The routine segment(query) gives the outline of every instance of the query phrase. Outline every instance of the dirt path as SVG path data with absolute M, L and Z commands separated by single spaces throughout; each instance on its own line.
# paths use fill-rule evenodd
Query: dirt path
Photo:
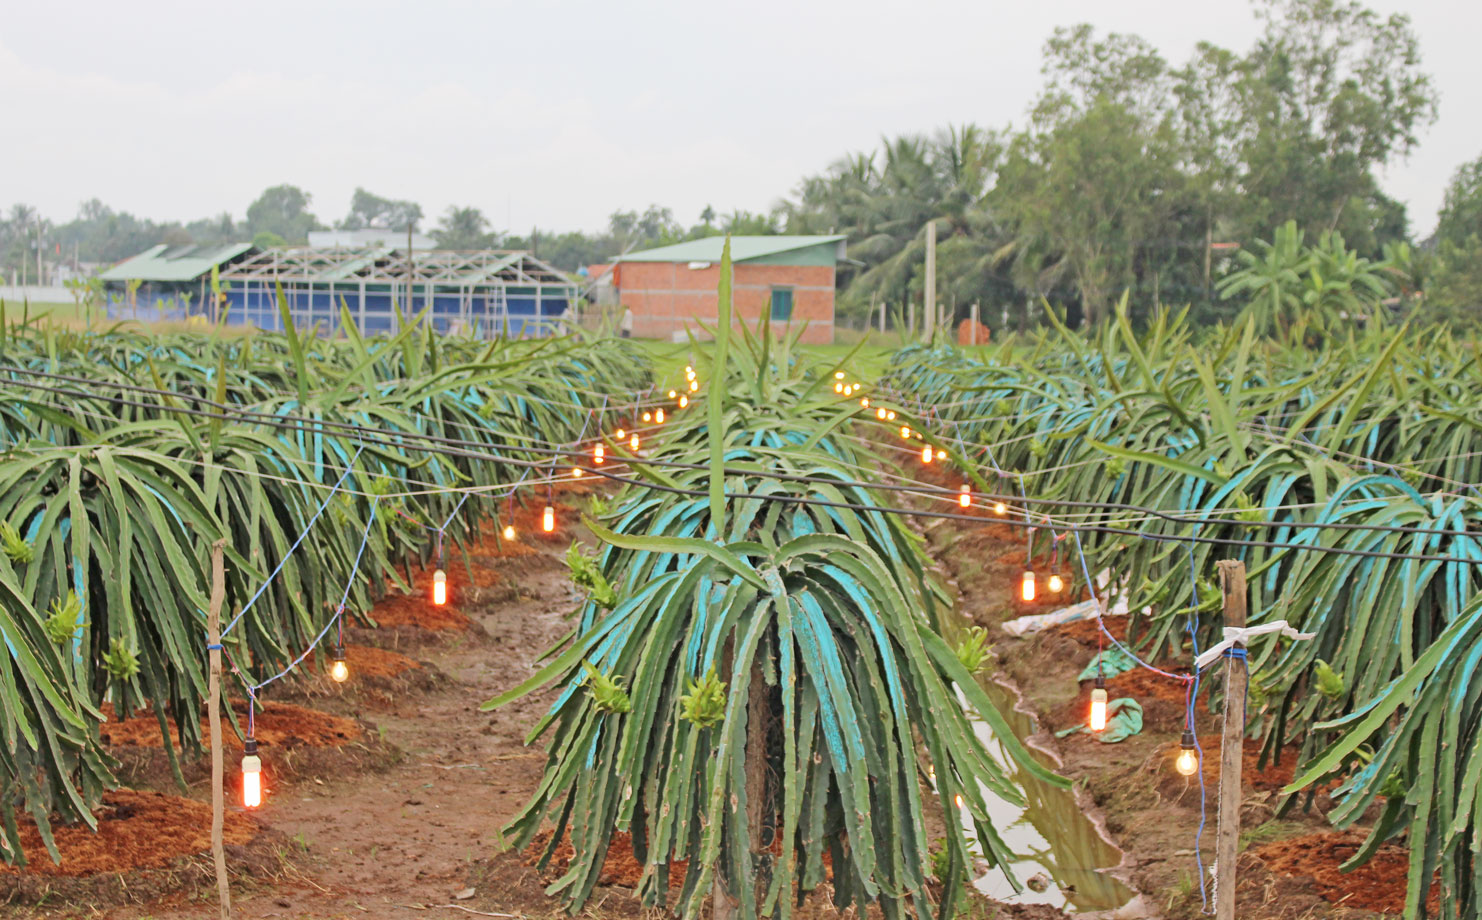
M 405 756 L 385 771 L 283 783 L 271 792 L 258 817 L 287 840 L 294 869 L 272 885 L 238 886 L 233 915 L 242 918 L 355 918 L 470 917 L 467 912 L 443 907 L 467 890 L 475 865 L 500 849 L 499 829 L 515 814 L 539 779 L 544 755 L 539 747 L 525 748 L 522 738 L 554 696 L 548 692 L 490 714 L 477 711 L 480 704 L 531 672 L 531 663 L 566 631 L 575 599 L 564 567 L 549 547 L 543 554 L 485 561 L 501 576 L 501 585 L 485 593 L 494 599 L 463 607 L 476 625 L 472 629 L 441 634 L 406 628 L 360 631 L 359 641 L 382 645 L 427 662 L 447 676 L 435 689 L 394 695 L 350 692 L 338 700 L 318 698 L 314 705 L 359 717 Z M 107 913 L 122 920 L 181 920 L 217 916 L 213 897 L 189 905 L 132 907 Z M 457 903 L 496 911 L 499 891 L 485 890 Z

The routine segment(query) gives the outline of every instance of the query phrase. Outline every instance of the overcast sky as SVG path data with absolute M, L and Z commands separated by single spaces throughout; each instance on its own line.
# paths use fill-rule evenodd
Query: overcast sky
M 144 217 L 185 220 L 228 211 L 239 219 L 262 188 L 287 181 L 308 190 L 321 220 L 341 218 L 357 184 L 385 196 L 417 200 L 431 218 L 451 204 L 480 206 L 499 229 L 600 229 L 611 211 L 666 204 L 687 224 L 704 208 L 763 210 L 846 152 L 874 147 L 881 135 L 928 131 L 965 120 L 995 127 L 1020 122 L 1040 83 L 1039 48 L 1055 26 L 1082 22 L 1143 35 L 1177 63 L 1203 38 L 1243 51 L 1258 33 L 1250 8 L 1238 0 L 1045 0 L 1041 2 L 731 2 L 417 2 L 174 3 L 149 0 L 84 3 L 8 4 L 0 34 L 0 88 L 6 141 L 0 144 L 0 207 L 24 200 L 54 220 L 66 220 L 91 196 Z M 1382 177 L 1387 191 L 1406 202 L 1417 234 L 1431 230 L 1445 183 L 1458 165 L 1482 152 L 1482 2 L 1370 0 L 1380 12 L 1408 11 L 1421 38 L 1423 61 L 1441 93 L 1440 117 L 1410 158 Z

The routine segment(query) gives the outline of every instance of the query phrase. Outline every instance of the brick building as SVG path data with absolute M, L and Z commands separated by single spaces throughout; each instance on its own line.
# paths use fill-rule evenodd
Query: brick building
M 755 330 L 766 315 L 780 331 L 807 323 L 801 342 L 824 345 L 833 341 L 836 265 L 845 258 L 845 236 L 732 236 L 734 316 Z M 724 237 L 717 236 L 619 256 L 613 277 L 620 304 L 633 313 L 633 336 L 647 338 L 683 337 L 685 329 L 698 332 L 697 320 L 713 327 L 717 317 L 719 267 Z

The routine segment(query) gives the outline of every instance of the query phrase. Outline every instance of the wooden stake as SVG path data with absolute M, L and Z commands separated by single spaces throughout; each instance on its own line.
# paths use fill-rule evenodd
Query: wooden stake
M 934 334 L 937 320 L 936 285 L 936 233 L 935 220 L 930 220 L 926 227 L 926 244 L 923 309 L 924 313 L 923 328 L 925 340 L 930 344 Z
M 217 882 L 221 920 L 231 920 L 230 892 L 224 853 L 224 757 L 219 703 L 221 668 L 220 614 L 224 599 L 224 540 L 217 540 L 212 547 L 212 584 L 207 621 L 209 652 L 208 715 L 211 744 L 212 810 L 211 844 Z
M 1230 657 L 1226 662 L 1225 707 L 1221 752 L 1218 824 L 1215 865 L 1215 900 L 1217 920 L 1236 920 L 1236 866 L 1240 828 L 1241 789 L 1248 672 L 1245 661 Z M 1222 560 L 1217 563 L 1223 595 L 1223 626 L 1242 627 L 1246 624 L 1247 588 L 1245 564 L 1238 560 Z M 1237 643 L 1232 650 L 1244 651 L 1244 643 Z

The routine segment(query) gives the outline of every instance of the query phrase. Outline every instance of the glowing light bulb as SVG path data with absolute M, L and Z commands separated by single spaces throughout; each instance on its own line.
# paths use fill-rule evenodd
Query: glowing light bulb
M 516 536 L 515 528 L 511 525 L 506 525 L 503 530 L 503 538 L 507 541 L 513 541 Z
M 262 787 L 261 762 L 257 754 L 257 741 L 249 737 L 244 744 L 244 756 L 241 764 L 243 783 L 243 805 L 247 808 L 258 808 L 262 801 Z
M 882 408 L 878 408 L 876 412 L 876 418 L 883 421 L 886 417 L 886 410 Z
M 659 424 L 663 424 L 665 420 L 665 414 L 663 408 L 658 408 L 655 413 L 655 421 Z
M 869 408 L 870 404 L 869 398 L 865 397 L 860 399 L 860 403 L 862 408 Z
M 593 451 L 593 458 L 595 466 L 603 463 L 605 458 L 605 447 L 600 444 L 594 446 Z
M 949 456 L 946 450 L 938 449 L 936 455 L 937 459 L 942 462 L 946 462 Z
M 961 795 L 957 794 L 954 798 L 955 803 L 956 807 L 960 809 L 964 807 L 964 801 Z
M 672 399 L 677 395 L 675 390 L 671 389 L 668 393 L 668 397 Z
M 845 376 L 845 372 L 841 371 L 836 371 L 834 374 L 835 379 L 842 380 Z
M 921 457 L 923 464 L 929 464 L 933 461 L 934 455 L 932 446 L 928 445 L 922 448 Z
M 844 388 L 843 384 L 835 382 L 834 387 L 834 393 L 843 393 L 845 388 Z
M 651 422 L 653 417 L 651 412 L 645 412 L 642 417 L 644 422 Z
M 995 502 L 994 509 L 994 514 L 1001 516 L 1005 514 L 1007 509 L 1005 503 L 1001 502 Z
M 1021 596 L 1024 601 L 1033 601 L 1036 596 L 1036 586 L 1035 575 L 1032 570 L 1026 570 L 1023 574 L 1021 584 Z
M 971 505 L 971 496 L 969 486 L 963 483 L 958 499 L 959 506 L 963 508 L 969 508 Z
M 331 667 L 329 673 L 332 679 L 339 683 L 345 682 L 349 676 L 349 670 L 345 658 L 344 650 L 342 646 L 337 646 L 333 654 Z
M 691 380 L 689 384 L 689 390 L 692 392 L 698 391 L 699 387 L 698 380 Z
M 893 410 L 889 410 L 887 414 L 887 418 L 892 421 L 896 419 L 896 414 Z
M 625 438 L 626 434 L 625 429 L 620 428 L 616 430 L 615 436 L 617 440 L 621 440 Z
M 582 472 L 580 468 L 574 467 L 572 470 L 572 477 L 575 479 L 580 479 L 582 475 Z
M 433 578 L 432 595 L 432 603 L 436 606 L 444 606 L 447 602 L 447 581 L 445 572 L 439 569 L 434 572 Z
M 687 407 L 689 402 L 687 394 L 680 394 L 678 401 L 678 407 L 682 409 Z
M 1064 584 L 1061 575 L 1056 571 L 1052 571 L 1047 584 L 1048 590 L 1052 593 L 1059 593 L 1063 590 Z
M 909 439 L 911 435 L 910 427 L 906 426 L 902 426 L 900 430 L 900 434 L 903 439 Z
M 1091 695 L 1091 701 L 1089 717 L 1089 725 L 1092 731 L 1099 732 L 1105 730 L 1107 719 L 1107 707 L 1108 699 L 1104 678 L 1096 677 L 1095 685 Z
M 636 452 L 639 448 L 640 440 L 638 433 L 633 433 L 630 439 L 630 449 Z
M 553 532 L 555 528 L 555 515 L 553 506 L 547 505 L 544 509 L 542 519 L 542 530 L 548 533 Z
M 685 368 L 685 373 L 687 378 L 693 378 L 695 375 L 695 371 L 693 367 L 687 365 Z
M 1183 776 L 1193 776 L 1198 770 L 1198 758 L 1192 732 L 1185 730 L 1183 734 L 1180 745 L 1181 749 L 1175 761 L 1175 769 Z

